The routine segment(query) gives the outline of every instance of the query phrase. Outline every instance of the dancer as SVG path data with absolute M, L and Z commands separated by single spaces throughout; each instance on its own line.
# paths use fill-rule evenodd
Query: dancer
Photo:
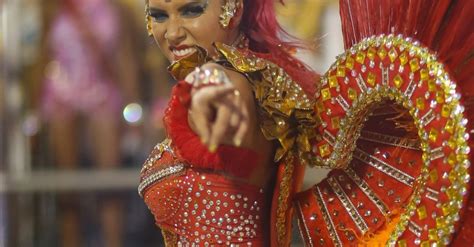
M 252 101 L 243 106 L 235 101 L 248 95 L 245 90 L 234 91 L 240 81 L 228 70 L 223 74 L 220 66 L 209 65 L 187 77 L 186 81 L 177 86 L 166 118 L 171 141 L 158 146 L 143 169 L 140 190 L 170 242 L 208 244 L 240 243 L 240 232 L 244 242 L 261 245 L 285 246 L 289 244 L 291 208 L 289 201 L 301 181 L 301 167 L 298 163 L 336 168 L 326 179 L 309 190 L 298 194 L 293 201 L 299 220 L 301 232 L 308 245 L 331 245 L 384 244 L 413 245 L 448 244 L 454 238 L 454 243 L 468 243 L 473 224 L 466 220 L 472 213 L 472 203 L 469 199 L 470 169 L 467 119 L 470 119 L 471 80 L 473 32 L 467 23 L 472 23 L 471 13 L 473 6 L 467 1 L 434 3 L 427 1 L 387 2 L 383 6 L 374 1 L 342 1 L 341 5 L 347 50 L 322 79 L 316 97 L 317 118 L 300 108 L 304 100 L 285 101 L 288 92 L 278 88 L 278 73 L 265 73 L 276 64 L 284 68 L 283 63 L 264 55 L 255 44 L 255 32 L 244 32 L 255 45 L 235 48 L 216 43 L 217 53 L 205 46 L 214 62 L 245 74 L 256 100 L 260 125 L 267 140 L 277 137 L 281 145 L 275 152 L 279 167 L 274 185 L 264 179 L 256 181 L 265 189 L 274 186 L 273 209 L 269 228 L 274 235 L 269 238 L 261 224 L 268 219 L 254 223 L 259 231 L 246 232 L 248 219 L 262 219 L 259 213 L 233 208 L 220 214 L 222 200 L 229 200 L 216 191 L 216 199 L 200 198 L 207 193 L 212 198 L 216 178 L 206 178 L 197 167 L 220 171 L 218 179 L 249 170 L 248 162 L 239 162 L 247 157 L 244 148 L 230 150 L 228 146 L 217 147 L 224 131 L 231 132 L 226 139 L 240 145 L 241 128 L 231 126 L 256 126 L 255 122 L 246 120 L 245 109 L 252 115 Z M 206 58 L 205 52 L 193 47 L 197 52 L 172 66 L 172 70 L 183 78 L 195 67 L 191 62 Z M 209 155 L 199 147 L 200 141 L 190 142 L 195 136 L 187 126 L 187 117 L 179 123 L 177 115 L 189 116 L 191 125 L 196 124 L 195 131 L 216 155 Z M 242 125 L 238 125 L 238 116 L 220 115 L 223 105 L 240 109 Z M 240 13 L 232 9 L 243 2 L 225 1 L 223 15 Z M 287 66 L 285 71 L 310 93 L 310 86 Z M 250 195 L 257 189 L 237 185 L 244 188 L 230 199 L 231 205 L 239 195 Z M 242 146 L 259 151 L 259 156 L 270 153 L 259 142 L 258 149 L 244 141 Z M 158 21 L 175 16 L 166 10 L 153 17 Z M 251 200 L 268 210 L 269 202 L 261 202 L 255 192 Z M 177 25 L 175 37 L 186 37 L 186 32 Z M 174 49 L 169 50 L 179 56 L 186 53 L 186 49 Z M 317 123 L 315 119 L 321 120 L 316 134 L 311 127 Z M 244 1 L 244 16 L 250 3 Z M 228 80 L 233 82 L 232 86 L 220 85 Z M 253 53 L 249 60 L 247 49 L 260 53 Z M 176 134 L 186 129 L 190 135 Z M 208 125 L 217 122 L 235 124 Z M 294 121 L 285 121 L 289 115 Z M 233 189 L 227 185 L 218 188 Z
M 276 22 L 273 0 L 201 0 L 195 1 L 173 0 L 148 0 L 146 4 L 148 30 L 172 64 L 168 69 L 178 82 L 174 88 L 164 120 L 166 125 L 168 138 L 156 146 L 142 168 L 139 192 L 154 215 L 157 224 L 163 231 L 167 246 L 187 245 L 243 245 L 266 246 L 271 242 L 275 245 L 280 245 L 281 241 L 287 241 L 290 229 L 285 228 L 291 219 L 291 206 L 290 195 L 299 188 L 292 178 L 301 176 L 303 167 L 295 162 L 310 162 L 311 143 L 316 131 L 312 97 L 314 84 L 319 77 L 290 55 L 300 44 L 283 41 L 279 36 L 286 34 Z

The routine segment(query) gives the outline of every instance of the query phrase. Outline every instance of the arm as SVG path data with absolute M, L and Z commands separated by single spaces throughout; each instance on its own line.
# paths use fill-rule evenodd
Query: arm
M 192 95 L 191 105 L 188 112 L 188 122 L 193 131 L 201 138 L 201 142 L 208 147 L 209 151 L 222 158 L 226 163 L 226 167 L 230 168 L 231 173 L 236 174 L 245 174 L 246 180 L 250 183 L 266 188 L 272 176 L 274 167 L 272 160 L 274 151 L 272 142 L 266 139 L 261 130 L 259 120 L 256 103 L 251 85 L 247 78 L 240 73 L 230 70 L 228 70 L 217 64 L 207 64 L 202 67 L 204 69 L 218 69 L 224 71 L 231 83 L 226 85 L 217 85 L 205 87 L 193 90 Z M 240 151 L 246 150 L 256 154 L 251 160 L 245 159 L 242 152 L 226 152 L 230 146 L 237 146 Z

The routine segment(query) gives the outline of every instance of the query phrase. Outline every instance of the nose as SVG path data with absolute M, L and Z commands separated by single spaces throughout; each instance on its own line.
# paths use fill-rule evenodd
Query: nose
M 165 38 L 171 46 L 172 45 L 178 45 L 186 38 L 186 34 L 181 22 L 173 17 L 168 23 L 167 30 L 166 28 Z

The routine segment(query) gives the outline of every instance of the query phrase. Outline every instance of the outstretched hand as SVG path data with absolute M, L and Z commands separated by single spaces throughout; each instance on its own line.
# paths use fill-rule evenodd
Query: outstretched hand
M 192 93 L 192 101 L 189 111 L 189 118 L 191 126 L 211 152 L 215 152 L 220 144 L 231 144 L 237 146 L 241 145 L 249 129 L 250 122 L 248 105 L 235 85 L 230 81 L 222 67 L 214 64 L 204 65 L 201 71 L 206 71 L 219 74 L 222 79 L 207 86 L 195 88 Z M 195 75 L 194 73 L 201 73 L 197 71 L 189 75 L 186 80 L 194 85 L 202 85 L 202 81 L 210 79 Z

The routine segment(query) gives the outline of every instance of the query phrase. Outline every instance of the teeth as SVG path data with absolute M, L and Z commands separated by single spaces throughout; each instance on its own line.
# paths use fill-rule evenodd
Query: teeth
M 181 57 L 186 56 L 194 52 L 195 50 L 195 48 L 187 48 L 185 49 L 179 50 L 173 49 L 172 52 L 175 56 L 177 56 Z

